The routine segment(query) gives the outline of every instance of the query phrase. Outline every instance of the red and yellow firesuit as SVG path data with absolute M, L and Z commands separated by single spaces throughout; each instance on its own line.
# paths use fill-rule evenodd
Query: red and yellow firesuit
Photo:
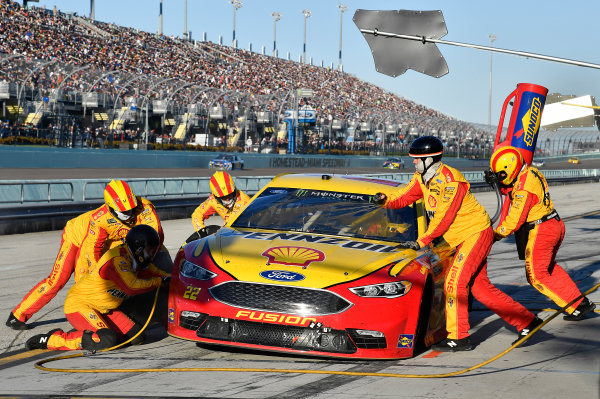
M 134 211 L 132 218 L 134 220 L 125 223 L 112 215 L 109 209 L 108 205 L 104 204 L 93 213 L 88 231 L 77 258 L 76 268 L 83 274 L 91 271 L 105 251 L 121 244 L 129 231 L 133 226 L 141 224 L 149 225 L 157 231 L 162 245 L 164 240 L 164 233 L 158 216 L 155 208 L 151 202 L 144 198 L 138 196 L 137 199 L 138 204 Z
M 402 208 L 422 198 L 430 221 L 426 232 L 419 237 L 417 241 L 422 248 L 441 235 L 449 245 L 457 249 L 445 279 L 444 289 L 446 300 L 446 326 L 449 339 L 462 339 L 469 336 L 468 303 L 469 286 L 476 299 L 493 311 L 519 331 L 528 326 L 535 316 L 524 307 L 494 286 L 487 277 L 487 258 L 493 242 L 493 234 L 489 216 L 470 191 L 470 185 L 459 171 L 442 163 L 428 183 L 424 185 L 420 173 L 415 173 L 408 184 L 390 196 L 384 208 Z
M 509 195 L 511 202 L 509 211 L 506 217 L 494 231 L 496 238 L 503 238 L 518 230 L 522 226 L 531 227 L 528 236 L 525 252 L 525 259 L 527 278 L 530 284 L 540 292 L 554 301 L 558 306 L 562 307 L 581 295 L 579 289 L 562 267 L 556 263 L 555 258 L 565 234 L 565 225 L 556 212 L 549 194 L 547 181 L 541 172 L 533 167 L 524 166 L 515 181 L 513 190 Z M 571 314 L 582 301 L 582 298 L 565 310 Z
M 146 293 L 162 285 L 162 276 L 169 275 L 150 264 L 148 271 L 153 276 L 145 279 L 139 277 L 133 266 L 132 258 L 125 245 L 121 245 L 107 251 L 98 262 L 97 267 L 74 284 L 68 292 L 64 305 L 64 311 L 68 321 L 77 330 L 69 332 L 57 331 L 48 338 L 47 348 L 53 350 L 72 350 L 81 349 L 81 343 L 84 330 L 95 331 L 107 328 L 114 330 L 121 339 L 134 328 L 135 324 L 127 315 L 117 309 L 126 297 Z
M 235 202 L 231 209 L 224 206 L 219 202 L 213 194 L 209 195 L 209 197 L 195 209 L 192 215 L 192 222 L 196 231 L 198 231 L 205 227 L 204 221 L 208 218 L 216 213 L 220 215 L 226 224 L 228 219 L 239 212 L 250 200 L 249 196 L 240 190 L 237 190 L 237 194 Z
M 77 269 L 75 265 L 80 248 L 88 231 L 89 224 L 95 211 L 94 209 L 68 221 L 63 230 L 59 252 L 55 261 L 51 274 L 33 287 L 24 297 L 20 303 L 16 306 L 12 312 L 15 317 L 20 321 L 25 322 L 50 301 L 63 288 L 74 272 L 76 281 L 82 276 L 82 271 Z
M 137 197 L 138 205 L 135 209 L 132 223 L 126 224 L 112 216 L 106 203 L 94 210 L 85 213 L 67 222 L 62 235 L 61 246 L 50 276 L 40 282 L 30 290 L 12 312 L 15 317 L 24 323 L 51 300 L 65 285 L 74 272 L 76 282 L 91 270 L 106 250 L 121 244 L 127 233 L 132 227 L 138 224 L 147 224 L 153 227 L 159 234 L 161 244 L 163 243 L 164 235 L 159 218 L 154 207 L 151 202 L 141 197 Z M 163 245 L 163 252 L 167 250 Z

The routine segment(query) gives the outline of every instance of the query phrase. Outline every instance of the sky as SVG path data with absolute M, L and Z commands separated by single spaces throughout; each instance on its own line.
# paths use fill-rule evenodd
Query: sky
M 521 83 L 533 83 L 549 88 L 549 93 L 600 96 L 600 69 L 582 67 L 499 53 L 492 54 L 491 93 L 491 116 L 489 109 L 490 87 L 490 52 L 486 51 L 443 44 L 437 44 L 449 67 L 449 73 L 437 79 L 411 70 L 395 78 L 377 72 L 368 44 L 352 20 L 357 9 L 390 10 L 442 11 L 448 32 L 442 40 L 490 47 L 490 34 L 495 35 L 494 47 L 586 62 L 600 65 L 600 30 L 597 26 L 600 1 L 567 2 L 552 0 L 541 2 L 507 0 L 494 2 L 457 0 L 453 1 L 330 0 L 242 0 L 242 7 L 235 12 L 235 31 L 238 47 L 248 49 L 251 43 L 253 51 L 271 55 L 274 41 L 274 12 L 281 13 L 281 18 L 276 24 L 276 44 L 280 57 L 298 61 L 303 52 L 304 36 L 304 8 L 312 12 L 306 20 L 306 57 L 315 65 L 338 66 L 340 33 L 340 3 L 348 7 L 342 15 L 342 62 L 344 71 L 405 98 L 432 108 L 454 118 L 474 123 L 498 125 L 504 99 Z M 193 39 L 202 40 L 205 34 L 207 40 L 218 43 L 221 37 L 224 45 L 232 45 L 234 8 L 229 0 L 163 0 L 163 34 L 182 38 L 185 24 Z M 95 19 L 154 33 L 158 32 L 160 0 L 95 0 Z M 90 15 L 90 0 L 40 0 L 30 5 Z M 510 108 L 506 116 L 506 123 L 510 116 Z

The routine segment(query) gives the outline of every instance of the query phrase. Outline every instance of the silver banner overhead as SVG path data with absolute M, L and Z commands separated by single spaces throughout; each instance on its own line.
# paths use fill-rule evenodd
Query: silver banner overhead
M 395 77 L 411 69 L 435 77 L 440 77 L 448 73 L 448 65 L 436 45 L 424 39 L 439 39 L 447 34 L 447 28 L 441 11 L 427 11 L 393 10 L 387 11 L 358 9 L 354 14 L 353 21 L 363 34 L 371 49 L 374 59 L 376 70 L 381 73 Z M 402 34 L 422 37 L 424 41 L 406 40 L 397 40 L 397 36 Z M 390 37 L 387 32 L 393 32 L 396 37 Z

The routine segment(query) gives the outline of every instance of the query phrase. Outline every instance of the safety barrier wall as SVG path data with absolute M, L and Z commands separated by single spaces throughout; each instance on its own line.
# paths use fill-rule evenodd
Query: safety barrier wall
M 80 179 L 70 180 L 60 179 L 58 180 L 34 180 L 20 181 L 6 180 L 0 181 L 0 208 L 20 206 L 76 203 L 83 202 L 102 202 L 104 189 L 111 179 Z M 194 199 L 206 197 L 210 194 L 209 177 L 181 177 L 179 178 L 131 178 L 125 179 L 131 186 L 135 193 L 152 200 L 171 200 Z M 544 170 L 544 174 L 548 180 L 575 180 L 588 179 L 592 180 L 600 178 L 600 169 L 571 169 L 569 170 Z M 236 176 L 235 181 L 238 188 L 250 194 L 254 194 L 270 181 L 274 176 Z M 389 173 L 367 174 L 361 174 L 368 177 L 401 181 L 408 181 L 414 173 L 394 172 Z M 471 184 L 484 183 L 483 171 L 465 171 L 464 176 Z
M 0 181 L 0 235 L 62 229 L 68 220 L 82 213 L 95 208 L 103 203 L 103 190 L 110 179 L 80 179 L 70 181 L 62 180 Z M 210 193 L 208 176 L 197 178 L 146 178 L 127 179 L 134 192 L 151 200 L 156 207 L 161 219 L 188 218 L 192 212 Z M 600 177 L 600 169 L 581 169 L 577 170 L 544 170 L 550 184 L 576 183 L 586 181 L 598 181 Z M 273 176 L 254 176 L 252 177 L 235 177 L 236 185 L 252 196 L 271 180 Z M 484 180 L 483 173 L 478 171 L 464 173 L 474 191 L 491 190 Z M 396 173 L 390 172 L 377 174 L 361 174 L 366 177 L 407 181 L 412 177 L 413 173 Z
M 123 168 L 152 169 L 187 168 L 207 168 L 209 161 L 217 157 L 219 152 L 189 151 L 132 150 L 110 149 L 36 147 L 0 145 L 0 167 L 5 168 L 99 168 L 106 169 Z M 380 156 L 349 156 L 322 154 L 317 155 L 301 154 L 275 154 L 239 153 L 245 164 L 245 168 L 251 169 L 274 168 L 283 170 L 308 168 L 339 169 L 346 169 L 372 167 L 381 167 L 383 163 L 388 157 Z M 445 163 L 458 168 L 470 167 L 475 166 L 485 168 L 488 161 L 480 160 L 445 158 Z M 406 156 L 405 163 L 410 165 L 410 159 Z

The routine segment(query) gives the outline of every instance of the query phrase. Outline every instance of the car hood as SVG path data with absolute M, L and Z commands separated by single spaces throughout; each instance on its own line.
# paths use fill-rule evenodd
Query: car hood
M 306 233 L 286 232 L 270 232 L 251 230 L 240 231 L 222 227 L 218 233 L 198 242 L 195 248 L 188 253 L 197 256 L 208 248 L 216 265 L 238 280 L 256 282 L 284 282 L 288 284 L 308 287 L 321 288 L 361 278 L 391 263 L 396 263 L 394 270 L 398 271 L 400 266 L 407 264 L 418 255 L 414 250 L 396 249 L 393 243 L 385 242 L 361 240 Z

